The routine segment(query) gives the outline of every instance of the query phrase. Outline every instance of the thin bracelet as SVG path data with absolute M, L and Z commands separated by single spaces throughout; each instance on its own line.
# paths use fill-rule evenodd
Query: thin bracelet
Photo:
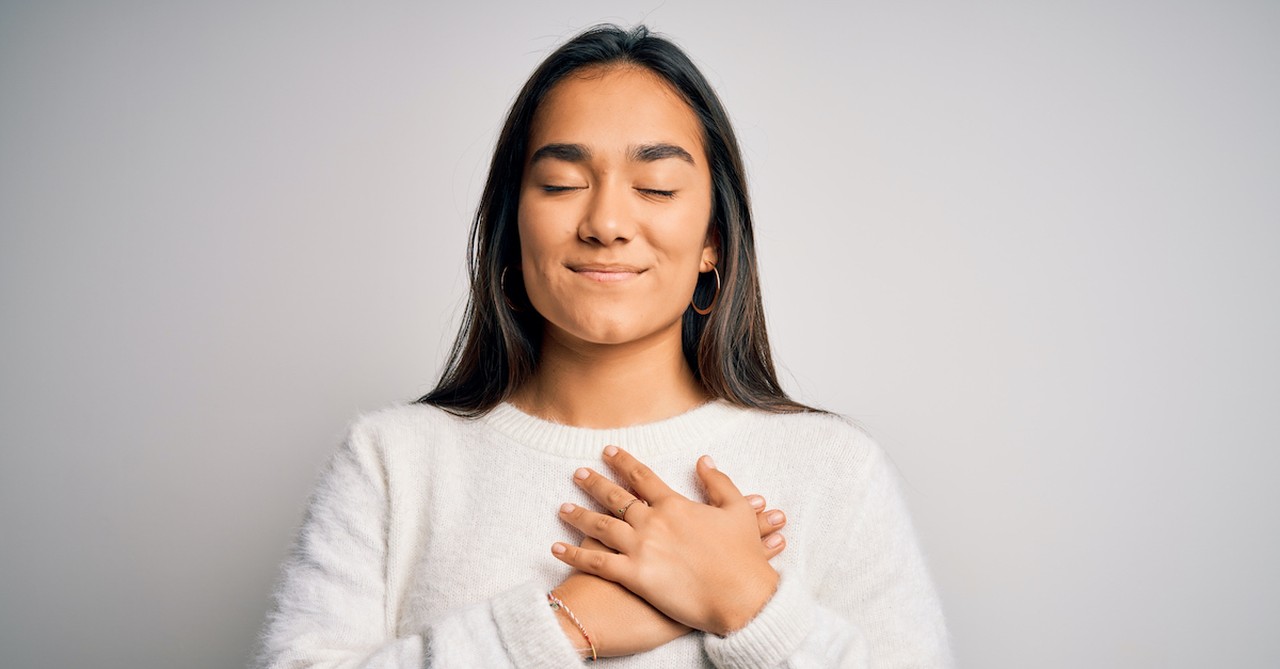
M 587 642 L 590 648 L 591 654 L 590 661 L 597 661 L 597 653 L 593 641 L 581 623 L 568 607 L 558 598 L 552 592 L 548 592 L 547 597 L 550 604 L 551 608 L 563 610 L 583 635 Z

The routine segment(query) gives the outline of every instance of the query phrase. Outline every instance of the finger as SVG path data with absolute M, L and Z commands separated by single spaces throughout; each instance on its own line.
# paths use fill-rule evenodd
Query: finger
M 782 511 L 774 509 L 764 513 L 757 513 L 757 520 L 761 538 L 767 537 L 770 534 L 781 529 L 786 523 L 786 516 Z
M 729 477 L 717 469 L 710 455 L 704 455 L 697 461 L 696 470 L 703 483 L 706 490 L 708 500 L 713 506 L 724 507 L 745 501 L 741 493 Z
M 786 546 L 785 537 L 779 533 L 769 535 L 762 540 L 762 547 L 765 553 L 766 559 L 771 559 L 782 552 Z
M 760 512 L 764 510 L 766 506 L 766 499 L 757 494 L 746 495 L 747 501 L 755 511 Z
M 593 550 L 598 550 L 612 553 L 616 552 L 598 540 L 585 535 L 579 545 L 584 549 Z
M 628 502 L 638 496 L 619 486 L 611 480 L 588 468 L 583 467 L 575 471 L 574 478 L 575 482 L 610 513 L 616 515 L 616 511 L 626 507 Z M 637 503 L 630 506 L 626 512 L 626 517 L 633 518 L 646 505 Z
M 656 502 L 666 497 L 677 494 L 668 486 L 649 468 L 623 449 L 611 445 L 604 449 L 603 458 L 606 462 L 638 496 L 650 502 Z
M 595 512 L 566 502 L 560 506 L 560 517 L 588 536 L 599 540 L 614 550 L 626 553 L 634 548 L 636 537 L 635 528 L 616 517 Z
M 552 547 L 552 553 L 556 558 L 582 572 L 598 576 L 622 584 L 625 577 L 628 558 L 623 555 L 611 553 L 604 551 L 586 549 L 560 542 L 555 542 Z
M 589 536 L 584 536 L 579 545 L 583 548 L 591 550 L 599 550 L 616 553 L 617 551 L 607 546 L 598 540 Z

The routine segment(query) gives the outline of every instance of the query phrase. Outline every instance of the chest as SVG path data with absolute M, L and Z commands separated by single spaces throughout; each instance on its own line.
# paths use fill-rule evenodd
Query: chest
M 394 508 L 389 541 L 389 566 L 389 583 L 402 583 L 401 591 L 392 595 L 398 600 L 397 626 L 402 634 L 418 632 L 456 608 L 476 605 L 519 584 L 532 581 L 549 591 L 566 578 L 571 570 L 550 554 L 553 541 L 581 542 L 582 534 L 559 519 L 557 508 L 566 501 L 602 512 L 607 512 L 572 482 L 574 469 L 584 465 L 611 476 L 602 462 L 548 456 L 512 445 L 492 444 L 489 451 L 437 450 L 416 476 L 392 480 L 395 487 L 415 486 L 415 494 L 401 496 L 415 502 Z M 728 449 L 709 449 L 724 471 L 737 474 L 743 493 L 759 492 L 768 499 L 770 508 L 781 508 L 788 512 L 787 549 L 772 561 L 776 569 L 805 570 L 814 538 L 802 510 L 815 504 L 781 478 L 786 469 L 739 461 L 745 455 Z M 653 458 L 646 462 L 670 487 L 692 500 L 705 501 L 693 465 L 699 453 Z

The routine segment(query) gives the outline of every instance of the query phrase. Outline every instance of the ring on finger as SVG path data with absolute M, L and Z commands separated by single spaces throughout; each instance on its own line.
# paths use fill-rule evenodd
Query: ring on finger
M 648 507 L 648 502 L 638 497 L 632 499 L 621 507 L 615 510 L 614 513 L 619 519 L 624 519 L 626 511 L 630 508 L 630 506 L 637 502 L 642 502 Z

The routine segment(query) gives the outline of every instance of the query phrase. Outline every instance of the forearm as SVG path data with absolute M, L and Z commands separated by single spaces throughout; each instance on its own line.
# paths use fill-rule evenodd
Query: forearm
M 566 608 L 554 611 L 562 634 L 579 653 L 579 657 L 590 657 L 591 653 L 586 636 L 590 634 L 590 641 L 599 657 L 614 657 L 641 653 L 665 644 L 690 632 L 690 628 L 675 622 L 620 585 L 591 575 L 574 573 L 552 591 Z M 572 611 L 575 616 L 570 617 L 566 611 Z M 581 630 L 572 618 L 582 625 Z
M 865 456 L 849 480 L 848 517 L 832 519 L 842 542 L 821 561 L 826 570 L 818 575 L 799 571 L 783 574 L 776 595 L 744 629 L 723 638 L 707 635 L 703 645 L 715 665 L 724 668 L 771 666 L 868 668 L 953 667 L 942 609 L 893 469 L 878 446 L 864 441 Z
M 490 600 L 455 611 L 431 625 L 427 633 L 429 645 L 428 666 L 450 667 L 459 666 L 476 666 L 524 669 L 559 669 L 581 666 L 582 658 L 558 623 L 545 597 L 545 590 L 538 584 L 531 581 L 497 595 Z
M 713 664 L 720 669 L 741 669 L 782 666 L 795 667 L 839 667 L 851 669 L 867 668 L 867 644 L 861 629 L 816 602 L 796 578 L 784 575 L 779 582 L 777 591 L 761 611 L 744 627 L 725 636 L 709 634 L 704 637 L 704 647 Z
M 252 666 L 258 669 L 278 669 L 323 666 L 335 669 L 371 669 L 376 668 L 421 669 L 425 667 L 485 666 L 500 669 L 561 669 L 580 666 L 582 658 L 552 614 L 540 585 L 528 582 L 484 601 L 456 609 L 436 620 L 419 633 L 398 637 L 368 631 L 355 615 L 336 617 L 286 604 L 274 613 L 267 627 L 260 653 Z

